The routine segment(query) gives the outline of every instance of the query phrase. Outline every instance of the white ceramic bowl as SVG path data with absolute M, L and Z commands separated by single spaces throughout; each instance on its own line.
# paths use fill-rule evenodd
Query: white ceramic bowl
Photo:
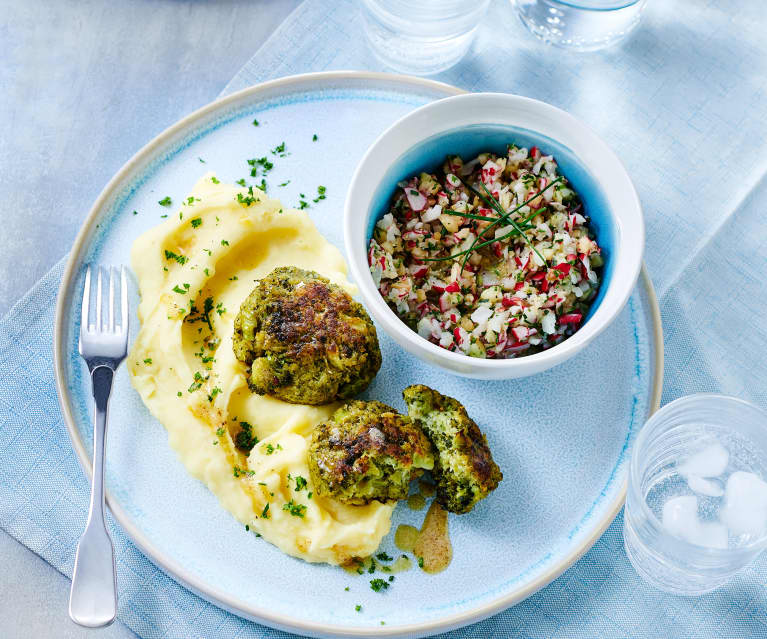
M 582 349 L 611 323 L 625 305 L 634 287 L 641 267 L 644 243 L 644 226 L 640 202 L 627 172 L 617 157 L 597 135 L 568 113 L 540 101 L 508 94 L 479 93 L 451 97 L 428 104 L 403 117 L 382 134 L 367 151 L 353 175 L 346 199 L 344 227 L 346 251 L 352 272 L 366 307 L 384 331 L 409 352 L 426 361 L 463 376 L 487 379 L 507 379 L 536 374 L 566 360 Z M 458 154 L 468 160 L 483 150 L 504 153 L 508 143 L 529 147 L 536 144 L 543 152 L 554 155 L 560 170 L 580 195 L 605 258 L 600 290 L 583 325 L 574 335 L 546 351 L 518 358 L 502 360 L 472 358 L 461 353 L 445 350 L 421 337 L 400 320 L 380 295 L 368 270 L 367 249 L 375 222 L 385 213 L 398 181 L 441 165 L 447 154 Z

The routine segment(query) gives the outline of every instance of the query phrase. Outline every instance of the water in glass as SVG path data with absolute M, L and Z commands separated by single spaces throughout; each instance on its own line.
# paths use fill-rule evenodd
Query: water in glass
M 373 52 L 384 64 L 398 71 L 418 75 L 428 75 L 437 73 L 453 66 L 465 55 L 472 43 L 482 19 L 486 12 L 489 0 L 478 0 L 471 2 L 452 0 L 363 0 L 361 4 L 365 34 Z
M 583 51 L 597 50 L 611 45 L 621 40 L 638 25 L 646 0 L 511 0 L 516 7 L 521 19 L 531 32 L 545 41 L 557 46 Z

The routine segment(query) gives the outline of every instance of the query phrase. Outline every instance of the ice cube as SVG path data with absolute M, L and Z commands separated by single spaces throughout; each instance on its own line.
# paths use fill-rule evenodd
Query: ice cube
M 691 490 L 699 494 L 714 497 L 719 497 L 724 494 L 724 490 L 720 481 L 716 479 L 706 479 L 694 474 L 691 474 L 686 476 L 688 484 Z
M 668 532 L 677 537 L 684 539 L 689 529 L 698 523 L 698 500 L 696 496 L 692 495 L 687 495 L 670 498 L 664 503 L 662 513 L 662 525 Z
M 685 541 L 705 547 L 716 548 L 726 548 L 728 544 L 728 530 L 726 526 L 718 522 L 702 522 L 698 516 L 698 498 L 692 494 L 668 499 L 663 507 L 662 522 L 665 529 L 671 534 Z
M 722 549 L 728 547 L 728 530 L 726 526 L 717 522 L 698 522 L 698 525 L 690 529 L 688 533 L 687 540 L 698 545 L 711 548 L 718 548 Z
M 683 463 L 678 468 L 678 472 L 683 475 L 695 475 L 708 478 L 720 476 L 726 469 L 729 459 L 729 454 L 726 448 L 717 442 L 691 456 Z
M 767 484 L 759 476 L 750 472 L 738 471 L 731 474 L 727 482 L 725 492 L 725 503 L 720 512 L 720 519 L 730 530 L 733 535 L 748 535 L 752 537 L 760 537 L 767 532 Z

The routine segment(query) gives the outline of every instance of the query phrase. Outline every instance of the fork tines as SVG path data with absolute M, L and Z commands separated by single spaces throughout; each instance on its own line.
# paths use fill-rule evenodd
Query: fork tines
M 88 265 L 86 271 L 82 304 L 81 323 L 81 332 L 96 333 L 108 332 L 121 334 L 127 331 L 128 323 L 128 292 L 126 270 L 124 266 L 120 266 L 120 325 L 115 325 L 115 291 L 118 268 L 114 267 L 106 267 L 109 273 L 108 308 L 104 309 L 103 300 L 103 278 L 102 273 L 105 269 L 100 266 L 96 266 L 97 271 L 96 282 L 96 299 L 94 311 L 95 317 L 95 324 L 91 323 L 90 318 L 92 313 L 90 304 L 91 288 L 91 265 Z M 108 323 L 104 325 L 103 310 L 108 314 Z

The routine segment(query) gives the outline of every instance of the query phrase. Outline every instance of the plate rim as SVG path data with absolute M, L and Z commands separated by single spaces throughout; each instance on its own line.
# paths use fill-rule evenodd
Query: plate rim
M 109 490 L 105 490 L 106 503 L 122 529 L 128 537 L 152 563 L 197 595 L 234 614 L 268 626 L 291 632 L 309 633 L 315 636 L 378 637 L 428 636 L 474 623 L 519 603 L 559 577 L 589 550 L 613 521 L 625 502 L 627 478 L 621 487 L 602 520 L 582 542 L 554 566 L 528 584 L 471 609 L 433 620 L 393 627 L 343 626 L 307 621 L 298 621 L 245 602 L 205 583 L 174 560 L 164 556 L 132 521 Z M 53 331 L 53 354 L 54 374 L 58 400 L 71 443 L 86 478 L 90 481 L 92 474 L 91 460 L 75 423 L 64 373 L 65 365 L 68 355 L 65 350 L 65 311 L 75 290 L 78 263 L 101 210 L 127 177 L 158 148 L 199 120 L 241 100 L 280 88 L 309 83 L 367 81 L 374 85 L 381 83 L 397 84 L 434 90 L 447 96 L 470 93 L 458 87 L 430 79 L 385 72 L 326 71 L 287 76 L 250 86 L 213 101 L 183 117 L 160 133 L 135 153 L 113 176 L 99 194 L 79 230 L 67 260 L 58 291 Z M 649 400 L 649 415 L 660 407 L 663 378 L 663 331 L 659 306 L 653 285 L 643 261 L 639 280 L 647 295 L 652 325 L 654 367 Z

